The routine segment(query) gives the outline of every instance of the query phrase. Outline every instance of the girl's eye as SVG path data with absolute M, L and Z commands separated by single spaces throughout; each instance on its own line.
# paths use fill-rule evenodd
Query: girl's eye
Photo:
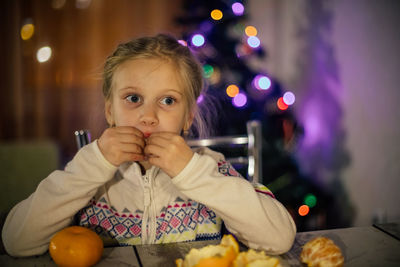
M 161 102 L 162 104 L 167 105 L 171 105 L 175 103 L 177 101 L 172 97 L 166 97 L 162 99 Z
M 141 99 L 140 96 L 136 95 L 130 95 L 126 97 L 126 100 L 130 101 L 128 102 L 136 103 L 140 102 Z

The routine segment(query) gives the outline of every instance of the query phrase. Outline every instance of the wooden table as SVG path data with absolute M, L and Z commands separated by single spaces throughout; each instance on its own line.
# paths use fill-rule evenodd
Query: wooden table
M 332 239 L 341 249 L 345 258 L 345 266 L 400 266 L 400 241 L 396 235 L 399 224 L 395 224 L 379 225 L 367 227 L 358 227 L 298 233 L 292 248 L 289 252 L 279 256 L 283 266 L 303 266 L 299 261 L 299 256 L 303 245 L 312 238 L 318 236 L 325 236 Z M 102 259 L 96 266 L 110 266 L 114 267 L 123 266 L 174 267 L 176 258 L 183 258 L 186 253 L 192 248 L 199 248 L 211 244 L 216 244 L 220 241 L 200 241 L 196 242 L 179 243 L 156 245 L 141 245 L 129 247 L 119 247 L 105 248 Z M 15 259 L 7 255 L 0 255 L 0 266 L 55 266 L 48 253 L 41 256 Z M 246 250 L 245 246 L 241 246 L 241 250 Z

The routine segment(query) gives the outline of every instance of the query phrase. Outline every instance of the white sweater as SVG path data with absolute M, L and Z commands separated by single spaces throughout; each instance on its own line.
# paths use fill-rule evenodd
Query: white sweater
M 63 171 L 55 171 L 40 183 L 32 195 L 15 206 L 9 213 L 2 231 L 3 242 L 7 252 L 13 256 L 26 256 L 42 254 L 47 251 L 50 239 L 56 232 L 76 222 L 93 229 L 108 243 L 113 241 L 122 244 L 142 244 L 175 242 L 219 238 L 222 224 L 243 243 L 251 248 L 264 250 L 270 254 L 280 254 L 289 250 L 294 240 L 296 228 L 290 215 L 282 204 L 276 200 L 266 187 L 259 184 L 252 184 L 243 178 L 225 161 L 222 154 L 204 148 L 197 150 L 189 163 L 177 176 L 172 179 L 159 168 L 153 167 L 142 176 L 138 163 L 126 163 L 117 168 L 104 158 L 95 141 L 81 149 Z

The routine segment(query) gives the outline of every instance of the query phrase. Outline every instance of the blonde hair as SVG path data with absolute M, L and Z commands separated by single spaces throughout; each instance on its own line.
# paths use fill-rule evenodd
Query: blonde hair
M 103 94 L 106 100 L 109 100 L 112 96 L 113 77 L 116 70 L 121 64 L 129 60 L 148 58 L 154 58 L 166 60 L 176 65 L 178 74 L 183 84 L 184 95 L 186 99 L 186 103 L 187 117 L 192 111 L 194 116 L 192 125 L 190 129 L 190 135 L 196 134 L 200 137 L 206 137 L 209 131 L 204 117 L 197 104 L 197 100 L 203 91 L 203 84 L 202 68 L 197 60 L 191 52 L 188 47 L 181 45 L 174 37 L 164 34 L 160 34 L 152 37 L 142 37 L 119 45 L 114 52 L 107 59 L 104 66 L 103 77 Z

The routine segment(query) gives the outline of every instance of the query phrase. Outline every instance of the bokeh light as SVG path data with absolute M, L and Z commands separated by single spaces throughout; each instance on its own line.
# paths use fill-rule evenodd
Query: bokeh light
M 198 103 L 196 104 L 200 104 L 202 101 L 203 103 L 204 97 L 203 93 L 202 95 L 201 93 L 199 97 L 198 97 L 196 102 Z
M 280 110 L 284 110 L 288 109 L 289 106 L 286 104 L 285 103 L 283 100 L 283 97 L 280 97 L 277 101 L 277 105 Z
M 289 106 L 294 104 L 295 102 L 295 95 L 291 92 L 290 91 L 286 92 L 283 96 L 283 100 L 286 105 L 290 105 Z
M 232 104 L 236 107 L 240 108 L 245 106 L 247 102 L 247 98 L 246 94 L 245 94 L 241 92 L 242 93 L 238 93 L 232 100 Z
M 232 9 L 233 13 L 237 16 L 239 16 L 243 15 L 244 11 L 244 7 L 242 3 L 236 2 L 234 3 L 233 3 L 231 7 L 232 7 Z
M 253 48 L 257 48 L 259 47 L 261 42 L 260 41 L 258 37 L 254 36 L 250 36 L 247 40 L 248 45 Z
M 203 73 L 205 78 L 210 78 L 212 75 L 214 71 L 214 69 L 211 65 L 207 64 L 203 65 Z
M 183 46 L 187 46 L 187 42 L 184 40 L 180 39 L 179 41 L 178 39 L 178 43 L 179 43 Z
M 315 207 L 317 203 L 317 199 L 316 196 L 310 193 L 308 194 L 304 197 L 304 203 L 311 208 Z
M 245 34 L 250 37 L 251 36 L 256 36 L 257 34 L 257 29 L 253 26 L 247 26 L 245 29 Z
M 34 32 L 34 25 L 31 23 L 27 23 L 21 27 L 20 35 L 21 35 L 22 40 L 28 40 L 33 36 Z
M 48 46 L 45 46 L 39 49 L 38 50 L 36 56 L 39 63 L 40 61 L 40 63 L 48 61 L 51 57 L 52 53 L 52 49 Z
M 309 206 L 305 205 L 301 205 L 298 210 L 299 215 L 301 216 L 305 216 L 309 213 L 310 209 Z
M 223 16 L 223 15 L 222 11 L 218 9 L 215 9 L 211 11 L 211 18 L 215 20 L 221 20 Z
M 192 44 L 197 47 L 201 47 L 205 43 L 205 39 L 203 35 L 199 34 L 195 34 L 195 36 L 194 34 L 191 40 Z
M 229 85 L 226 89 L 226 92 L 228 96 L 233 98 L 234 97 L 239 93 L 239 87 L 237 85 L 233 84 Z
M 268 90 L 271 86 L 271 81 L 267 76 L 259 74 L 260 75 L 255 76 L 255 78 L 253 80 L 253 85 L 256 89 L 261 90 Z

